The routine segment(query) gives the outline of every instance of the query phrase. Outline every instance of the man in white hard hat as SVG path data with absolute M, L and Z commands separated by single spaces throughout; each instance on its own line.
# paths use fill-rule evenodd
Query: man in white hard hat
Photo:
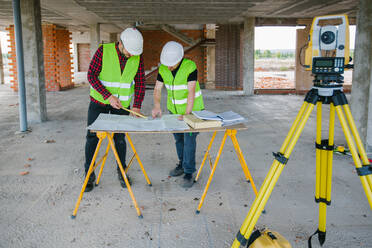
M 160 106 L 161 92 L 162 87 L 164 84 L 168 92 L 167 103 L 167 107 L 170 113 L 175 114 L 180 114 L 179 119 L 182 120 L 184 115 L 196 111 L 204 109 L 204 104 L 199 84 L 197 80 L 197 68 L 195 63 L 191 60 L 184 58 L 184 51 L 181 44 L 173 41 L 170 41 L 163 47 L 160 58 L 161 65 L 159 71 L 154 91 L 154 106 L 152 113 L 152 118 L 160 117 L 162 113 Z M 170 171 L 170 176 L 180 176 L 184 174 L 183 180 L 180 185 L 185 188 L 190 188 L 193 184 L 193 174 L 196 170 L 195 165 L 196 137 L 198 133 L 175 133 L 176 148 L 179 161 L 176 167 Z
M 109 113 L 119 115 L 127 115 L 130 113 L 121 108 L 124 107 L 129 109 L 133 94 L 134 100 L 132 110 L 139 113 L 145 93 L 145 76 L 143 60 L 141 55 L 143 50 L 143 38 L 140 32 L 134 28 L 127 28 L 121 33 L 119 42 L 104 44 L 100 46 L 94 55 L 90 63 L 88 73 L 88 80 L 91 86 L 90 91 L 90 103 L 88 111 L 87 125 L 91 124 L 96 120 L 100 113 Z M 85 173 L 87 173 L 97 145 L 98 139 L 95 133 L 91 133 L 88 129 L 86 137 L 85 154 Z M 125 170 L 126 165 L 125 161 L 126 153 L 126 149 L 125 134 L 114 134 L 115 146 L 122 164 Z M 95 177 L 94 171 L 90 177 L 85 191 L 88 192 L 93 189 L 96 176 Z M 126 187 L 125 183 L 119 168 L 117 168 L 119 180 L 122 187 Z

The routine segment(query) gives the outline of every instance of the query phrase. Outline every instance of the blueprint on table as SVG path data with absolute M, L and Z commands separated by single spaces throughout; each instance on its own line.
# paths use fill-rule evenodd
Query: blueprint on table
M 90 130 L 105 131 L 180 131 L 190 129 L 188 125 L 184 121 L 180 121 L 177 119 L 178 115 L 164 115 L 160 118 L 158 118 L 151 120 L 122 115 L 100 114 L 98 118 L 91 125 L 86 128 Z

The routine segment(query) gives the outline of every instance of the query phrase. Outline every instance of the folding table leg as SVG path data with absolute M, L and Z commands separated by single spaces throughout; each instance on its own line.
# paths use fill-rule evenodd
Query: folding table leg
M 128 133 L 125 133 L 129 143 L 130 143 L 130 145 L 138 162 L 142 171 L 149 186 L 153 186 L 152 185 L 145 170 L 141 161 L 134 146 L 132 141 Z
M 115 146 L 113 139 L 111 135 L 108 135 L 109 142 L 110 144 L 119 167 L 123 177 L 128 190 L 131 197 L 134 205 L 136 209 L 138 217 L 140 218 L 144 218 L 143 217 L 137 203 L 133 193 L 127 177 L 124 169 L 121 162 L 116 149 Z
M 206 151 L 201 165 L 197 173 L 197 175 L 194 180 L 196 182 L 198 179 L 203 168 L 205 161 L 207 157 L 208 156 L 209 156 L 209 160 L 210 162 L 210 158 L 209 153 L 211 148 L 216 135 L 217 131 L 214 131 L 213 135 L 208 146 L 207 151 Z
M 196 211 L 197 214 L 199 214 L 206 195 L 212 179 L 218 163 L 220 157 L 228 134 L 227 130 L 226 130 L 221 143 L 219 150 L 211 172 L 206 186 L 204 190 L 203 194 L 200 200 L 199 205 Z
M 236 130 L 232 130 L 231 137 L 234 147 L 239 159 L 241 166 L 246 177 L 247 181 L 250 181 L 254 192 L 255 192 L 256 197 L 258 193 L 254 182 L 252 177 L 249 171 L 248 167 L 246 163 L 243 155 L 236 137 Z
M 80 204 L 82 198 L 87 184 L 90 176 L 92 174 L 95 161 L 97 156 L 104 137 L 100 136 L 102 137 L 99 137 L 99 141 L 96 147 L 96 149 L 93 157 L 89 168 L 84 181 L 80 194 L 76 203 L 75 208 L 71 217 L 73 219 L 75 218 Z
M 96 181 L 96 186 L 98 186 L 103 170 L 108 154 L 110 146 L 109 142 L 107 145 L 107 147 L 105 153 L 103 157 L 102 164 Z

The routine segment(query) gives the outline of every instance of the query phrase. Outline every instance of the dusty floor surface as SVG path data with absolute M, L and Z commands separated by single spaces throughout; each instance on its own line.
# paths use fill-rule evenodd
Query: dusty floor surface
M 49 121 L 41 124 L 31 124 L 32 132 L 25 134 L 14 134 L 19 129 L 18 118 L 17 94 L 12 92 L 7 85 L 0 86 L 0 247 L 36 247 L 40 248 L 61 247 L 186 247 L 229 248 L 254 199 L 252 188 L 245 180 L 231 141 L 227 140 L 222 156 L 200 214 L 196 216 L 195 212 L 209 173 L 209 166 L 205 167 L 200 180 L 189 190 L 181 189 L 178 178 L 168 178 L 168 172 L 177 162 L 173 137 L 169 135 L 133 135 L 132 138 L 153 185 L 148 187 L 136 161 L 128 173 L 133 180 L 133 192 L 143 213 L 144 219 L 138 219 L 128 192 L 121 188 L 117 179 L 115 164 L 111 152 L 106 164 L 100 185 L 91 192 L 84 194 L 76 220 L 70 218 L 82 185 L 86 119 L 89 100 L 89 87 L 85 85 L 68 91 L 47 94 Z M 262 215 L 257 223 L 259 227 L 267 226 L 285 236 L 294 247 L 307 247 L 307 237 L 316 230 L 318 221 L 318 206 L 314 201 L 315 163 L 315 111 L 307 124 L 265 208 L 267 213 Z M 278 151 L 303 100 L 302 96 L 260 96 L 245 97 L 225 92 L 203 91 L 207 109 L 217 112 L 233 110 L 248 118 L 248 130 L 238 132 L 238 140 L 257 187 L 262 184 L 273 160 L 271 152 Z M 372 247 L 372 214 L 350 156 L 334 155 L 332 205 L 328 208 L 327 221 L 327 240 L 323 247 Z M 198 136 L 197 163 L 198 168 L 212 133 L 203 133 Z M 143 112 L 149 115 L 152 104 L 152 91 L 148 90 L 143 105 Z M 335 144 L 345 144 L 344 136 L 337 121 Z M 214 159 L 222 136 L 221 132 L 216 138 L 212 153 Z M 320 247 L 316 241 L 313 247 Z M 128 149 L 128 157 L 133 153 Z

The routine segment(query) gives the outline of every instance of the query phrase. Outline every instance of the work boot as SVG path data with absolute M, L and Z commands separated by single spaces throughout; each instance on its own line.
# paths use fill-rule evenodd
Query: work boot
M 182 162 L 179 162 L 177 165 L 177 167 L 170 171 L 169 175 L 173 177 L 181 176 L 184 172 L 182 165 Z
M 96 179 L 95 173 L 93 172 L 90 176 L 88 180 L 88 182 L 85 189 L 85 192 L 89 192 L 93 190 L 95 181 Z
M 117 167 L 118 178 L 121 186 L 123 188 L 127 188 L 126 184 L 121 172 L 119 167 Z M 132 185 L 132 183 L 130 177 L 127 175 L 126 174 L 129 184 Z M 123 169 L 125 170 L 125 166 Z
M 194 182 L 192 174 L 186 173 L 185 174 L 183 178 L 183 182 L 181 183 L 181 187 L 186 188 L 191 188 L 193 186 Z

